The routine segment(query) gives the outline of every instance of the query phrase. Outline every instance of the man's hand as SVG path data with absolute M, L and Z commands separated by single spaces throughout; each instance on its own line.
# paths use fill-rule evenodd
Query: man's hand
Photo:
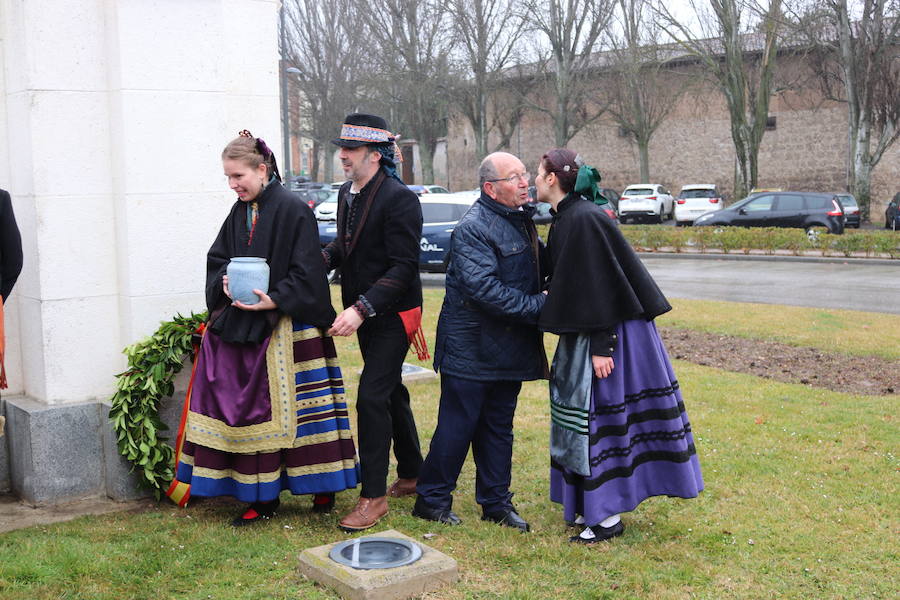
M 596 377 L 602 379 L 608 377 L 614 368 L 614 363 L 612 357 L 608 357 L 595 355 L 591 356 L 594 373 Z
M 235 300 L 232 305 L 246 311 L 259 311 L 276 309 L 277 305 L 269 296 L 258 289 L 254 289 L 253 293 L 257 295 L 260 299 L 258 303 L 250 305 Z
M 360 327 L 363 322 L 363 318 L 359 314 L 356 309 L 351 306 L 340 313 L 335 320 L 331 327 L 328 331 L 328 335 L 347 336 L 351 335 Z

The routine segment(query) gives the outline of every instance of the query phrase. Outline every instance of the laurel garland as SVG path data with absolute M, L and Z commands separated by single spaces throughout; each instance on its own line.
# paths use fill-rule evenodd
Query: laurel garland
M 112 397 L 109 417 L 117 436 L 118 451 L 132 463 L 132 472 L 137 472 L 141 485 L 152 490 L 158 500 L 174 476 L 173 449 L 159 433 L 169 428 L 159 418 L 159 404 L 161 399 L 172 396 L 174 392 L 174 378 L 182 369 L 186 358 L 191 357 L 193 349 L 192 337 L 206 320 L 206 313 L 192 314 L 187 318 L 179 314 L 172 320 L 162 323 L 157 331 L 147 338 L 124 349 L 128 362 L 128 369 L 117 375 L 117 390 Z

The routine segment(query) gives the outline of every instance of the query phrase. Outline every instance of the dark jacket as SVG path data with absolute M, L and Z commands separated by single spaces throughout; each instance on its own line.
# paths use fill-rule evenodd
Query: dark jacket
M 446 292 L 438 323 L 434 367 L 447 375 L 483 381 L 523 381 L 546 377 L 547 364 L 537 320 L 547 297 L 541 292 L 542 276 L 539 256 L 541 248 L 529 210 L 509 209 L 483 194 L 457 224 L 451 238 L 450 260 L 446 278 Z
M 580 332 L 592 335 L 592 354 L 612 355 L 596 348 L 595 332 L 608 332 L 621 322 L 638 318 L 650 320 L 670 310 L 670 305 L 637 255 L 619 230 L 601 208 L 586 198 L 569 195 L 558 205 L 548 237 L 551 276 L 549 286 L 549 297 L 538 322 L 543 330 L 559 334 Z
M 340 268 L 343 306 L 350 307 L 363 295 L 376 314 L 399 312 L 422 305 L 422 292 L 418 266 L 423 219 L 418 196 L 403 184 L 379 170 L 360 192 L 348 210 L 347 203 L 351 182 L 346 182 L 338 192 L 337 237 L 322 250 L 329 268 Z
M 247 227 L 247 202 L 238 200 L 233 206 L 207 256 L 206 298 L 210 316 L 211 329 L 226 341 L 234 343 L 260 343 L 268 335 L 283 313 L 305 324 L 326 328 L 332 324 L 336 315 L 331 302 L 325 269 L 322 261 L 316 220 L 311 210 L 299 197 L 288 191 L 278 182 L 271 182 L 258 198 L 258 220 L 251 244 Z M 222 279 L 231 257 L 252 256 L 266 258 L 270 271 L 269 295 L 279 308 L 268 311 L 246 311 L 233 306 L 223 290 Z
M 15 219 L 9 194 L 4 190 L 0 189 L 0 293 L 5 303 L 22 269 L 23 257 L 20 234 Z

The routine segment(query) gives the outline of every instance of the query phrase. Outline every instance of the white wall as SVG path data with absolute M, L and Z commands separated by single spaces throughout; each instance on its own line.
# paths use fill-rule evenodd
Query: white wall
M 21 354 L 21 364 L 9 363 L 11 389 L 51 404 L 108 396 L 114 389 L 113 375 L 125 367 L 121 349 L 155 330 L 159 323 L 178 313 L 202 310 L 206 251 L 234 199 L 224 182 L 219 157 L 222 147 L 244 127 L 265 138 L 272 148 L 281 148 L 278 93 L 277 8 L 276 0 L 27 0 L 0 0 L 2 63 L 6 80 L 0 96 L 0 129 L 12 150 L 0 157 L 0 186 L 10 189 L 24 242 L 26 265 L 12 298 L 20 330 L 11 332 L 9 355 Z

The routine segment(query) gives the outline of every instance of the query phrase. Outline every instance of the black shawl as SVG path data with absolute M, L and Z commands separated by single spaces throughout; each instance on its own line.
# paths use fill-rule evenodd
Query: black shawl
M 210 312 L 210 328 L 228 343 L 260 343 L 268 336 L 280 316 L 285 314 L 306 324 L 324 328 L 332 324 L 336 315 L 331 303 L 315 218 L 308 206 L 274 180 L 265 189 L 258 198 L 258 219 L 252 242 L 248 247 L 247 203 L 239 200 L 233 206 L 208 254 L 206 291 L 207 305 Z M 279 308 L 268 311 L 245 311 L 233 306 L 223 291 L 222 280 L 231 256 L 265 257 L 270 269 L 269 295 Z
M 670 305 L 626 239 L 599 206 L 579 196 L 567 196 L 558 206 L 548 238 L 548 249 L 552 270 L 548 299 L 540 316 L 539 325 L 543 330 L 559 334 L 611 329 L 618 323 L 637 318 L 651 319 L 670 310 Z

